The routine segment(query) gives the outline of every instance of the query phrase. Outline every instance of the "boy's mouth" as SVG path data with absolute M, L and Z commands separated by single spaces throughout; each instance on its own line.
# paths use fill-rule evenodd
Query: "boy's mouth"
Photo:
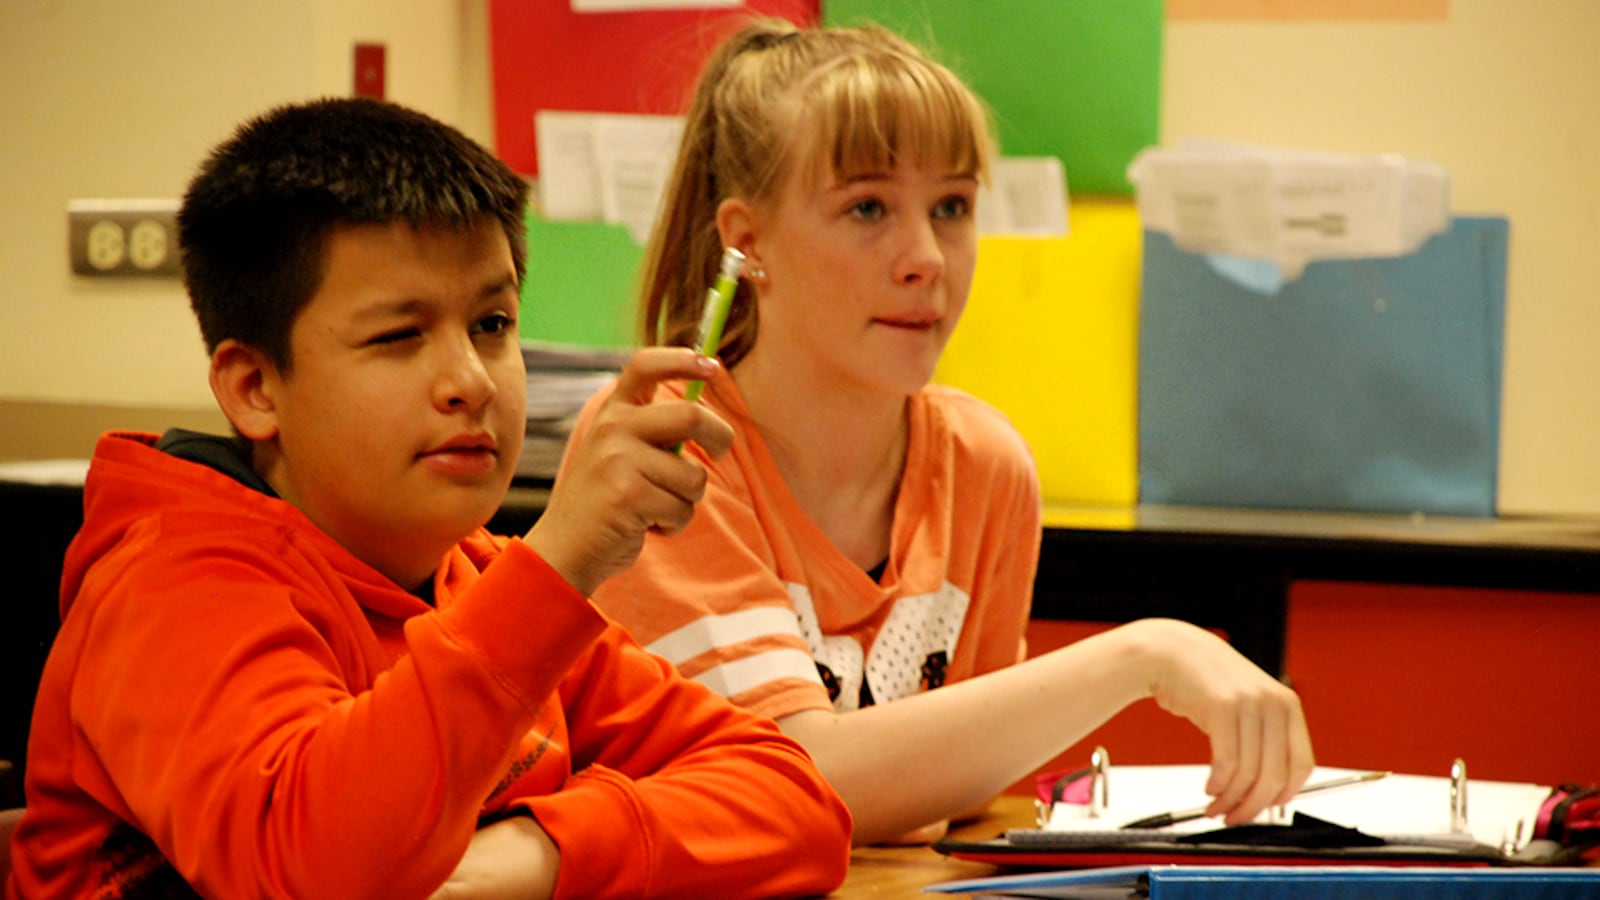
M 497 446 L 492 436 L 485 434 L 459 436 L 438 445 L 424 452 L 422 456 L 436 456 L 454 454 L 486 454 L 493 455 L 497 454 Z

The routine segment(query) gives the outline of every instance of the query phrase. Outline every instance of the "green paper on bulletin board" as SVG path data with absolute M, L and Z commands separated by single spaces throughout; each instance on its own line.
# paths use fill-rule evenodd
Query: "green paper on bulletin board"
M 1071 193 L 1133 195 L 1124 170 L 1137 152 L 1158 143 L 1163 0 L 823 0 L 822 9 L 825 24 L 850 26 L 876 21 L 922 46 L 966 80 L 994 111 L 1001 151 L 1006 156 L 1056 156 L 1063 160 Z
M 637 345 L 635 298 L 643 251 L 623 226 L 592 222 L 548 221 L 531 212 L 527 215 L 528 262 L 521 293 L 520 336 L 527 339 L 593 347 L 621 348 Z

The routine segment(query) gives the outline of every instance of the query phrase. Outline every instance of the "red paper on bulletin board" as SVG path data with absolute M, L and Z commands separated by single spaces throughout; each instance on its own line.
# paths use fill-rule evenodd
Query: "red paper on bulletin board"
M 537 173 L 534 113 L 541 109 L 585 112 L 675 114 L 683 112 L 701 66 L 718 43 L 753 16 L 777 16 L 804 26 L 819 20 L 819 0 L 746 0 L 742 6 L 731 8 L 697 8 L 603 12 L 574 12 L 569 0 L 490 0 L 489 12 L 497 152 L 514 170 L 527 174 Z

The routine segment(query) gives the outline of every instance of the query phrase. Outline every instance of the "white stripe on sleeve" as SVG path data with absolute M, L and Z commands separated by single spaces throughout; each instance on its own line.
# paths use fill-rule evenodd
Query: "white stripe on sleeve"
M 798 678 L 820 685 L 821 679 L 814 660 L 809 653 L 796 649 L 783 648 L 767 651 L 719 665 L 698 674 L 694 678 L 717 693 L 729 698 L 770 682 L 786 678 Z
M 760 606 L 747 608 L 720 615 L 705 616 L 664 635 L 647 645 L 646 649 L 678 665 L 712 650 L 735 646 L 757 639 L 772 636 L 801 637 L 800 626 L 794 610 L 780 606 Z

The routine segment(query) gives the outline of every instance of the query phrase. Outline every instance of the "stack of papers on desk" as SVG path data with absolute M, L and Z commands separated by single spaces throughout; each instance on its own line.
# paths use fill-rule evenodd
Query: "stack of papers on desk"
M 553 481 L 579 411 L 592 395 L 615 379 L 629 354 L 620 351 L 524 341 L 522 350 L 527 372 L 527 432 L 516 472 L 516 479 L 543 482 Z

